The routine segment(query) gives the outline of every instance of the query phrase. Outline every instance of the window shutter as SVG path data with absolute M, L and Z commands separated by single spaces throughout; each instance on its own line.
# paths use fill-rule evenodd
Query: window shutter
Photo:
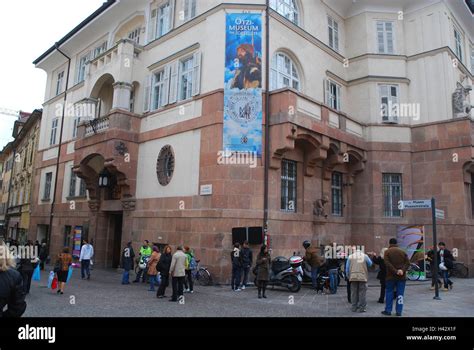
M 325 79 L 324 82 L 325 90 L 324 88 L 325 94 L 325 95 L 324 99 L 326 104 L 331 107 L 331 98 L 330 87 L 330 83 L 328 79 Z
M 174 25 L 175 11 L 175 0 L 170 0 L 170 10 L 169 16 L 170 14 L 169 25 L 168 32 L 174 29 Z
M 162 94 L 162 98 L 160 102 L 160 107 L 166 106 L 169 102 L 170 81 L 170 74 L 171 66 L 167 65 L 164 70 L 163 89 Z
M 337 86 L 336 91 L 337 89 L 336 104 L 336 109 L 339 110 L 341 109 L 341 87 L 339 86 Z
M 192 96 L 194 96 L 199 95 L 200 91 L 201 77 L 201 61 L 202 53 L 199 51 L 193 54 L 193 73 L 192 92 Z
M 152 42 L 156 37 L 156 30 L 157 24 L 156 26 L 157 14 L 157 9 L 151 9 L 150 19 L 148 25 L 148 43 Z
M 179 67 L 180 61 L 178 60 L 170 64 L 170 84 L 169 99 L 169 104 L 176 103 L 178 99 L 178 97 Z
M 148 75 L 146 79 L 145 91 L 143 92 L 145 93 L 144 98 L 144 110 L 143 108 L 144 113 L 147 112 L 149 112 L 151 107 L 151 101 L 152 81 L 153 77 L 152 75 Z

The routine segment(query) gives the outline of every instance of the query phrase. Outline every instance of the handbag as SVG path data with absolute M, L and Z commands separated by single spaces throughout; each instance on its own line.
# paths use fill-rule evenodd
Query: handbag
M 57 289 L 58 285 L 58 280 L 57 276 L 55 276 L 52 282 L 51 289 L 53 290 Z
M 32 280 L 35 281 L 40 281 L 40 267 L 41 266 L 37 265 L 33 273 Z
M 69 266 L 69 269 L 67 278 L 66 283 L 69 283 L 70 279 L 71 279 L 73 270 L 72 266 Z

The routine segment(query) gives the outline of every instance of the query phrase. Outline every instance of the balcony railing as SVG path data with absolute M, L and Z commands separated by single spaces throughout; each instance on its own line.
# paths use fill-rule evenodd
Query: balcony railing
M 102 133 L 109 129 L 110 123 L 109 118 L 110 117 L 107 116 L 95 119 L 94 119 L 87 123 L 86 128 L 85 136 L 87 137 L 96 134 Z

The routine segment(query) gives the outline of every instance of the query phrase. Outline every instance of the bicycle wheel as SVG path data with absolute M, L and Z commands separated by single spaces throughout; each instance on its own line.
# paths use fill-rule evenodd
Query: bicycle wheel
M 412 281 L 420 280 L 419 279 L 422 273 L 421 269 L 416 265 L 412 264 L 408 269 L 406 275 L 407 273 L 407 278 Z
M 208 270 L 204 268 L 200 268 L 198 272 L 197 273 L 197 279 L 198 283 L 202 286 L 209 286 L 211 283 L 211 276 Z
M 454 265 L 454 269 L 452 270 L 452 274 L 454 277 L 463 278 L 468 278 L 469 273 L 468 271 L 468 267 L 461 263 L 455 263 Z

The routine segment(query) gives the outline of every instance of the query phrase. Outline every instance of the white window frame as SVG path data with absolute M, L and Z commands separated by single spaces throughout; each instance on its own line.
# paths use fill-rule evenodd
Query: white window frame
M 85 78 L 86 66 L 89 61 L 90 56 L 90 52 L 88 52 L 88 53 L 80 57 L 78 63 L 78 71 L 77 76 L 76 83 L 79 83 L 85 80 Z
M 395 45 L 396 41 L 395 28 L 395 22 L 391 20 L 375 20 L 376 45 L 376 49 L 377 53 L 382 54 L 395 54 L 396 50 L 396 46 Z M 380 35 L 379 26 L 380 22 L 383 24 L 382 37 L 383 42 L 381 43 L 379 33 Z M 392 51 L 389 50 L 389 34 L 391 35 L 391 39 Z M 391 31 L 387 31 L 387 24 L 391 23 Z M 384 46 L 381 50 L 381 44 Z
M 329 79 L 325 79 L 325 99 L 326 103 L 329 107 L 338 111 L 342 110 L 341 109 L 342 86 L 333 80 Z
M 296 0 L 270 0 L 270 7 L 282 16 L 286 18 L 290 21 L 296 25 L 299 25 L 300 21 L 300 12 Z
M 153 73 L 152 80 L 152 91 L 151 106 L 151 110 L 156 110 L 166 105 L 168 101 L 166 101 L 169 89 L 169 80 L 166 76 L 166 72 L 169 67 L 165 67 Z M 157 81 L 157 76 L 161 76 L 161 81 Z M 159 89 L 158 94 L 157 89 Z
M 463 54 L 464 41 L 464 37 L 461 31 L 455 26 L 453 26 L 454 32 L 454 38 L 455 52 L 460 62 L 463 62 L 464 59 Z
M 328 37 L 329 35 L 328 43 L 329 47 L 336 51 L 339 51 L 339 25 L 337 21 L 332 17 L 328 15 Z
M 128 33 L 127 37 L 128 39 L 133 41 L 138 44 L 140 44 L 140 39 L 142 28 L 140 27 L 138 27 Z
M 75 117 L 73 121 L 73 130 L 72 137 L 73 139 L 77 137 L 78 126 L 79 126 L 81 119 L 80 117 Z
M 97 58 L 98 57 L 103 54 L 103 53 L 107 51 L 107 41 L 104 41 L 99 45 L 94 48 L 93 53 L 93 59 Z
M 71 198 L 76 197 L 76 191 L 78 179 L 76 175 L 73 170 L 73 166 L 70 167 L 69 189 L 68 197 Z
M 470 60 L 471 70 L 471 74 L 474 74 L 474 44 L 470 44 Z
M 194 72 L 193 68 L 194 62 L 193 56 L 188 56 L 179 60 L 179 82 L 178 95 L 179 93 L 178 100 L 183 101 L 192 98 L 193 94 L 193 88 L 194 78 L 193 76 Z M 185 66 L 186 62 L 190 62 L 188 67 Z M 186 78 L 186 84 L 184 79 Z
M 53 179 L 53 173 L 51 172 L 47 172 L 46 171 L 44 179 L 45 177 L 43 188 L 43 192 L 42 199 L 43 201 L 47 201 L 51 200 L 51 190 Z M 48 175 L 50 175 L 49 184 L 48 181 Z M 45 195 L 48 194 L 47 196 Z
M 59 120 L 57 117 L 53 119 L 51 124 L 50 141 L 50 146 L 56 145 L 57 132 Z
M 196 11 L 196 4 L 197 0 L 183 0 L 184 12 L 184 21 L 188 21 L 196 17 L 197 12 Z
M 271 64 L 271 75 L 270 80 L 271 90 L 275 90 L 287 87 L 294 89 L 301 92 L 301 84 L 300 75 L 298 67 L 292 59 L 286 54 L 282 52 L 276 52 L 273 56 Z M 289 72 L 286 68 L 286 63 L 289 63 Z
M 62 93 L 63 92 L 64 78 L 65 71 L 61 71 L 57 76 L 56 87 L 56 96 Z
M 159 6 L 157 9 L 157 14 L 156 27 L 157 25 L 156 33 L 157 37 L 161 37 L 165 35 L 169 32 L 171 31 L 171 17 L 172 7 L 170 1 L 167 1 Z
M 383 123 L 399 123 L 399 114 L 400 92 L 400 86 L 397 84 L 378 84 L 378 91 L 380 107 L 381 114 Z M 391 108 L 389 111 L 390 101 L 392 105 L 396 104 L 398 107 L 394 112 Z M 387 108 L 383 109 L 384 102 L 383 100 L 385 97 L 387 100 Z M 394 88 L 397 96 L 393 96 L 392 92 Z M 383 113 L 383 110 L 388 111 L 388 115 Z M 384 91 L 385 88 L 386 94 Z

